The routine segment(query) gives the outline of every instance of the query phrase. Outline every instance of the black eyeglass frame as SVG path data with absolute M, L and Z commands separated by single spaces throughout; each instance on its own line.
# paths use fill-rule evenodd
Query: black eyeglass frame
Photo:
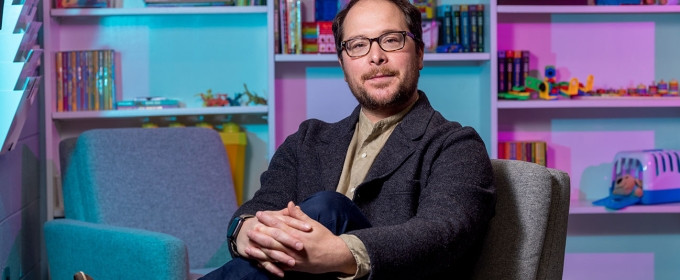
M 414 34 L 410 32 L 406 31 L 393 31 L 391 32 L 387 32 L 377 37 L 373 38 L 363 38 L 363 37 L 346 40 L 341 42 L 341 48 L 345 50 L 345 51 L 349 57 L 354 58 L 363 57 L 369 53 L 372 47 L 372 43 L 375 41 L 382 50 L 386 52 L 392 52 L 400 50 L 405 46 L 406 42 L 406 36 L 410 37 L 415 41 L 417 40 Z M 401 33 L 404 39 L 403 45 L 400 48 L 392 50 L 385 50 L 380 43 L 380 38 L 389 34 L 393 34 L 396 33 Z M 349 54 L 349 50 L 346 47 L 347 43 L 354 40 L 358 40 L 359 39 L 365 39 L 369 40 L 369 46 L 368 50 L 365 54 L 357 56 L 353 56 Z

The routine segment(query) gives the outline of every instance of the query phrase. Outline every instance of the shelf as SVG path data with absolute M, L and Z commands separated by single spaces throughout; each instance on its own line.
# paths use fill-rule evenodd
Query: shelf
M 529 109 L 534 108 L 538 109 L 545 108 L 608 108 L 631 107 L 680 107 L 680 97 L 619 97 L 617 98 L 595 98 L 576 100 L 526 100 L 522 101 L 518 100 L 499 100 L 496 106 L 500 109 Z
M 491 57 L 489 53 L 426 53 L 424 56 L 424 61 L 488 61 Z M 297 55 L 291 54 L 275 54 L 275 62 L 337 62 L 338 58 L 336 54 L 301 54 Z
M 235 107 L 220 107 L 198 108 L 182 108 L 172 109 L 150 110 L 117 110 L 95 111 L 65 112 L 52 112 L 52 120 L 81 120 L 90 119 L 113 118 L 129 118 L 152 117 L 175 116 L 210 115 L 250 114 L 268 114 L 268 106 L 237 106 Z
M 186 14 L 267 14 L 267 6 L 213 6 L 211 7 L 159 7 L 137 8 L 97 8 L 75 9 L 55 9 L 51 10 L 51 16 L 56 17 L 107 16 L 119 16 L 142 15 L 163 15 Z
M 571 14 L 610 13 L 680 13 L 680 5 L 623 5 L 619 6 L 613 5 L 599 5 L 590 6 L 568 5 L 564 6 L 554 5 L 500 5 L 496 7 L 498 13 L 536 13 Z
M 680 213 L 680 203 L 674 203 L 651 205 L 638 205 L 630 206 L 620 210 L 615 210 L 607 209 L 602 206 L 594 206 L 591 201 L 571 200 L 570 205 L 569 214 L 620 214 L 643 213 Z

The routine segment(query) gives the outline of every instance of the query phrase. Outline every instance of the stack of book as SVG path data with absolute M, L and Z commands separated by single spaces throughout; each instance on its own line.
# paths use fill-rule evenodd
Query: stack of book
M 527 77 L 529 76 L 530 58 L 530 52 L 525 50 L 500 50 L 498 53 L 498 88 L 499 97 L 502 98 L 513 99 L 511 94 L 515 89 L 520 90 L 527 85 L 525 83 Z
M 336 53 L 335 42 L 332 30 L 332 22 L 328 21 L 323 22 L 304 22 L 302 28 L 302 37 L 303 53 Z
M 485 9 L 483 4 L 475 5 L 441 5 L 437 7 L 437 19 L 424 19 L 424 21 L 435 20 L 439 21 L 439 38 L 438 45 L 443 46 L 453 46 L 445 48 L 439 48 L 437 52 L 485 52 L 484 41 L 484 13 Z
M 543 166 L 547 166 L 546 154 L 547 146 L 545 141 L 528 141 L 526 142 L 514 141 L 508 142 L 498 142 L 498 158 L 501 159 L 518 160 L 536 163 Z
M 56 70 L 57 111 L 61 112 L 95 110 L 110 110 L 115 109 L 116 98 L 115 79 L 115 52 L 112 50 L 92 50 L 88 51 L 71 51 L 57 52 L 55 60 Z

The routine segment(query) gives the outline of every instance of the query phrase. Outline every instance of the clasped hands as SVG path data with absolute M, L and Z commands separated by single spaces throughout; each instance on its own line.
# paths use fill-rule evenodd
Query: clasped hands
M 324 226 L 309 217 L 297 206 L 293 202 L 289 202 L 286 208 L 278 211 L 260 211 L 256 213 L 256 217 L 245 221 L 236 241 L 238 253 L 246 258 L 255 260 L 266 270 L 280 277 L 284 277 L 284 271 L 297 271 L 318 274 L 330 272 L 339 272 L 351 275 L 356 273 L 356 264 L 355 259 L 342 239 L 334 234 Z

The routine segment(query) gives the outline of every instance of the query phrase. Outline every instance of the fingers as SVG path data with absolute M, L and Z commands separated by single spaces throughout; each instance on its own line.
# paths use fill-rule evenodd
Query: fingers
M 250 258 L 257 260 L 259 262 L 270 262 L 280 264 L 289 267 L 295 266 L 295 260 L 288 255 L 284 253 L 279 251 L 262 248 L 258 248 L 250 246 L 246 248 L 246 252 Z
M 265 262 L 260 262 L 260 265 L 269 272 L 273 274 L 278 276 L 278 277 L 282 278 L 284 277 L 284 273 L 281 269 L 271 262 L 267 261 L 263 261 Z
M 283 230 L 289 230 L 283 226 L 284 224 L 291 228 L 296 229 L 300 231 L 309 232 L 311 228 L 310 224 L 292 217 L 289 214 L 290 205 L 293 202 L 289 202 L 289 207 L 285 208 L 280 211 L 265 211 L 260 214 L 259 211 L 256 215 L 260 220 L 260 215 L 266 215 L 263 219 L 262 223 L 268 226 L 275 227 L 279 228 Z M 279 221 L 283 221 L 283 224 L 280 224 Z
M 310 218 L 303 212 L 299 206 L 295 206 L 291 201 L 288 205 L 288 213 L 289 211 L 291 217 L 301 221 L 304 222 L 308 221 Z
M 256 227 L 252 230 L 248 231 L 247 234 L 248 238 L 253 242 L 264 248 L 282 251 L 289 249 L 302 250 L 303 246 L 302 242 L 281 230 L 273 227 L 269 227 L 265 225 Z

